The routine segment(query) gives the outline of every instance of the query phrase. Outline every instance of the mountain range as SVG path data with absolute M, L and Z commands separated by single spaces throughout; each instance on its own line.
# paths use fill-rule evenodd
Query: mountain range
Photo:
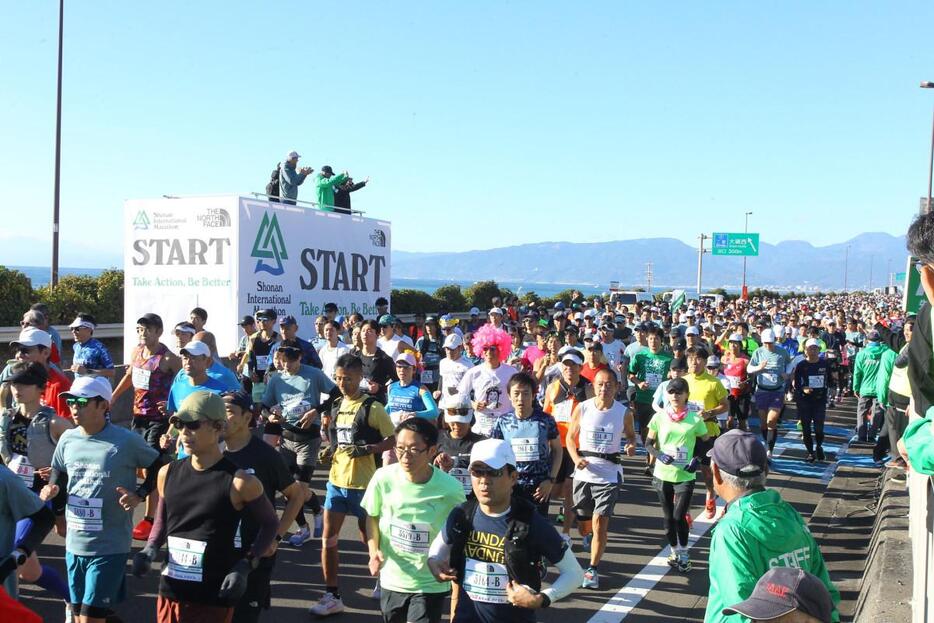
M 497 281 L 584 284 L 606 288 L 610 281 L 618 281 L 624 287 L 646 286 L 646 264 L 652 262 L 653 286 L 695 286 L 697 271 L 697 250 L 676 238 L 652 238 L 593 243 L 546 242 L 477 251 L 442 253 L 392 251 L 392 277 L 407 279 L 448 279 L 455 281 L 493 279 Z M 847 287 L 851 290 L 888 285 L 889 274 L 905 271 L 907 256 L 905 237 L 881 233 L 864 233 L 842 243 L 816 247 L 805 241 L 787 241 L 776 244 L 760 243 L 759 256 L 748 258 L 746 280 L 750 288 L 792 289 L 829 291 L 843 289 L 845 264 L 847 269 Z M 703 288 L 739 289 L 742 282 L 743 261 L 741 257 L 707 255 L 703 262 Z

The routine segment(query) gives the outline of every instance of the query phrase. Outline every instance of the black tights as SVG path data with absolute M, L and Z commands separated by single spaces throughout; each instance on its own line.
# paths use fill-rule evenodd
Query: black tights
M 673 547 L 679 545 L 686 546 L 688 542 L 689 526 L 686 517 L 693 493 L 694 481 L 686 483 L 673 483 L 660 481 L 661 487 L 658 493 L 663 512 L 668 542 Z M 675 494 L 675 488 L 676 484 L 679 489 L 684 488 L 681 493 Z
M 805 401 L 798 401 L 796 404 L 798 414 L 802 427 L 802 433 L 803 441 L 808 453 L 814 452 L 814 440 L 818 448 L 822 448 L 824 437 L 824 428 L 826 413 L 826 400 L 819 400 L 815 402 Z M 812 441 L 812 422 L 813 424 L 813 434 L 814 438 Z

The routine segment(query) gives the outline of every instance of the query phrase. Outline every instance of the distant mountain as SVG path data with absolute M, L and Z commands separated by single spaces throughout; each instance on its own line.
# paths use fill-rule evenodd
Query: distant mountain
M 60 242 L 60 266 L 91 268 L 109 268 L 114 267 L 123 268 L 123 259 L 119 241 L 106 240 L 96 241 L 88 241 L 84 243 Z M 0 237 L 0 265 L 11 266 L 50 266 L 52 249 L 50 240 L 21 236 Z
M 645 285 L 646 262 L 653 263 L 653 284 L 657 286 L 692 286 L 696 283 L 697 251 L 679 240 L 668 238 L 655 238 L 594 243 L 545 242 L 486 250 L 452 253 L 427 253 L 392 251 L 392 278 L 471 280 L 493 279 L 500 281 L 557 283 L 593 283 L 605 287 L 612 279 L 624 286 Z M 870 262 L 872 266 L 871 285 L 877 287 L 888 284 L 888 271 L 900 272 L 905 270 L 907 255 L 904 236 L 894 236 L 884 233 L 864 233 L 848 241 L 818 248 L 804 241 L 787 241 L 776 244 L 760 243 L 760 256 L 747 258 L 747 283 L 751 288 L 762 287 L 787 289 L 828 290 L 843 288 L 847 245 L 849 249 L 847 285 L 849 289 L 866 289 L 870 284 Z M 703 288 L 708 289 L 716 287 L 738 290 L 742 282 L 742 258 L 708 255 L 703 261 Z

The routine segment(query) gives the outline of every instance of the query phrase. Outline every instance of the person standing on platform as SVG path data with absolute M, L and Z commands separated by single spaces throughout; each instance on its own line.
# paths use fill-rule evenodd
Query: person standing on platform
M 304 167 L 299 170 L 297 167 L 298 161 L 301 156 L 295 151 L 291 151 L 286 157 L 285 161 L 280 165 L 279 176 L 280 193 L 281 203 L 295 205 L 297 198 L 298 186 L 304 182 L 307 176 L 313 172 L 312 167 Z
M 342 185 L 349 177 L 346 171 L 340 174 L 335 175 L 330 165 L 325 165 L 321 168 L 321 172 L 316 176 L 316 187 L 318 208 L 325 211 L 335 211 L 335 187 Z

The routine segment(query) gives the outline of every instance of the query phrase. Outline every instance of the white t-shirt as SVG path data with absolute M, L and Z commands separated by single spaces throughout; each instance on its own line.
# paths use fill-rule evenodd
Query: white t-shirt
M 352 351 L 347 345 L 339 341 L 336 347 L 331 348 L 327 342 L 317 351 L 321 360 L 323 372 L 333 381 L 335 370 L 337 360 L 343 355 Z
M 617 374 L 618 380 L 621 380 L 620 374 L 618 367 L 622 359 L 624 353 L 625 345 L 621 340 L 614 340 L 611 342 L 603 344 L 603 352 L 612 370 Z
M 392 338 L 386 339 L 380 336 L 377 340 L 377 346 L 394 361 L 400 349 L 400 344 L 404 343 L 403 337 L 397 336 L 393 336 Z
M 452 360 L 446 357 L 439 362 L 439 372 L 441 376 L 440 388 L 442 399 L 444 396 L 457 394 L 459 385 L 465 373 L 475 365 L 472 362 L 463 355 L 459 360 Z
M 466 371 L 458 387 L 458 393 L 467 396 L 472 396 L 474 402 L 487 402 L 487 407 L 482 410 L 475 410 L 475 423 L 472 431 L 485 436 L 489 436 L 495 421 L 502 415 L 512 410 L 512 406 L 509 400 L 506 388 L 509 379 L 518 372 L 514 367 L 506 364 L 501 364 L 494 370 L 484 363 Z

